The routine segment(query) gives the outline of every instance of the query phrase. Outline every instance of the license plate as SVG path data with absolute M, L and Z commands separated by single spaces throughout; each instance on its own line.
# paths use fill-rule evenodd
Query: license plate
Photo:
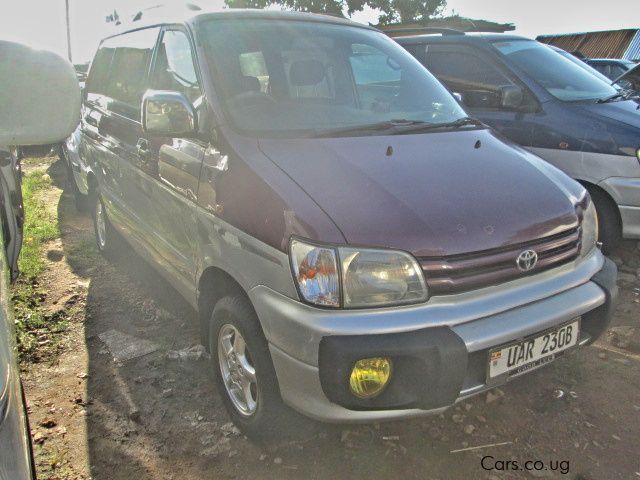
M 490 352 L 489 359 L 488 375 L 489 379 L 505 375 L 516 376 L 541 366 L 554 360 L 557 354 L 576 345 L 578 341 L 579 331 L 579 318 L 558 328 L 552 329 L 533 337 L 494 349 Z

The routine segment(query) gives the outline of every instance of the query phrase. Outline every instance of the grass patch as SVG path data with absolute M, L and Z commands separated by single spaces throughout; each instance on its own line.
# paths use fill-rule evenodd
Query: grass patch
M 60 236 L 56 215 L 47 207 L 42 196 L 43 191 L 51 187 L 51 180 L 48 174 L 42 171 L 34 171 L 24 175 L 22 184 L 25 214 L 24 237 L 19 263 L 19 268 L 24 278 L 36 278 L 44 269 L 45 265 L 42 255 L 42 244 Z
M 43 244 L 60 236 L 55 208 L 45 202 L 44 195 L 51 186 L 51 179 L 46 172 L 38 170 L 24 174 L 22 183 L 25 217 L 23 244 L 19 260 L 21 275 L 13 288 L 13 302 L 14 306 L 18 349 L 21 361 L 37 361 L 48 355 L 58 343 L 57 339 L 67 326 L 66 314 L 60 312 L 50 315 L 45 315 L 39 310 L 46 294 L 39 286 L 38 278 L 43 272 L 46 266 L 43 253 Z

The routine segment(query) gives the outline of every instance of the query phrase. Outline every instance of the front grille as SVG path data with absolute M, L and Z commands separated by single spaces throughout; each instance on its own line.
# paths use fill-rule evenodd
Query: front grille
M 431 295 L 453 294 L 480 288 L 501 283 L 527 275 L 535 274 L 561 265 L 575 259 L 579 253 L 581 232 L 579 227 L 535 241 L 473 253 L 439 257 L 423 257 L 418 259 L 424 272 Z M 531 270 L 526 272 L 519 271 L 515 260 L 521 252 L 529 249 L 534 250 L 538 255 L 537 265 Z

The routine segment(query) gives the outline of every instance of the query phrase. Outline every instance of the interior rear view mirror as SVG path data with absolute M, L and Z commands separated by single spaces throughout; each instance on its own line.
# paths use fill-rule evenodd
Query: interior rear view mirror
M 60 142 L 72 133 L 79 121 L 81 98 L 80 89 L 74 68 L 69 62 L 56 54 L 45 50 L 37 50 L 18 43 L 0 40 L 0 127 L 0 144 L 20 146 L 50 144 Z

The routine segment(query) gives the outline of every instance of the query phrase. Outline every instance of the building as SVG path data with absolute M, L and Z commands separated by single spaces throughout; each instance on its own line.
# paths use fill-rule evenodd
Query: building
M 578 52 L 588 58 L 620 58 L 635 61 L 640 61 L 640 29 L 624 29 L 620 30 L 589 32 L 552 35 L 542 35 L 537 37 L 538 41 L 558 47 L 570 52 Z

